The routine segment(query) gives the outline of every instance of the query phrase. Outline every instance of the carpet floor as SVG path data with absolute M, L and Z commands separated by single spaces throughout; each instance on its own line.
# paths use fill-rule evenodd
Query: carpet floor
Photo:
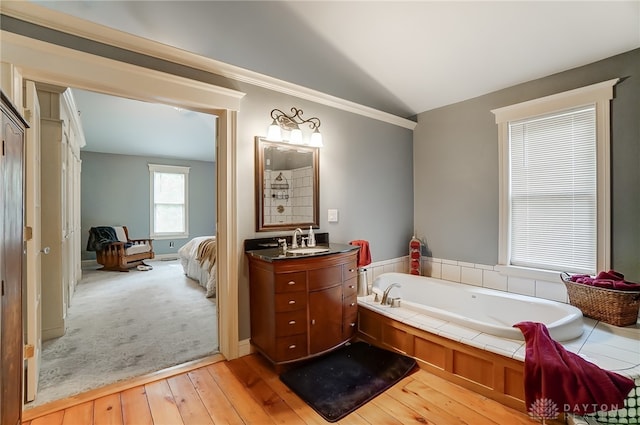
M 126 379 L 135 377 L 210 355 L 218 352 L 217 318 L 215 298 L 206 298 L 204 288 L 185 276 L 178 260 L 148 262 L 154 269 L 147 271 L 132 269 L 129 273 L 83 270 L 83 277 L 77 286 L 68 311 L 65 336 L 43 342 L 42 358 L 37 399 L 24 407 L 33 407 Z

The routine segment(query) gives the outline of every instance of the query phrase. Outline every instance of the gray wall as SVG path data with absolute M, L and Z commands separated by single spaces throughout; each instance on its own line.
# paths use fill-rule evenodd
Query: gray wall
M 413 182 L 412 153 L 413 131 L 279 93 L 231 80 L 217 75 L 93 42 L 12 19 L 3 17 L 3 29 L 30 37 L 108 58 L 245 92 L 238 115 L 238 134 L 237 157 L 238 181 L 237 186 L 239 208 L 237 212 L 238 234 L 240 240 L 271 234 L 255 233 L 254 136 L 265 136 L 271 120 L 270 111 L 274 108 L 289 110 L 293 106 L 303 109 L 305 117 L 318 117 L 322 123 L 321 129 L 325 146 L 320 153 L 320 232 L 329 232 L 331 241 L 346 242 L 355 239 L 370 240 L 373 262 L 406 255 L 413 227 Z M 248 267 L 245 256 L 239 257 L 239 338 L 245 339 L 250 337 L 248 283 Z M 339 223 L 328 223 L 327 211 L 331 207 L 339 210 Z M 87 230 L 91 223 L 83 221 L 83 233 Z M 144 196 L 129 191 L 128 197 Z
M 406 255 L 413 222 L 412 131 L 378 121 L 248 85 L 237 88 L 247 94 L 243 99 L 238 118 L 238 202 L 240 207 L 237 213 L 240 240 L 244 239 L 281 234 L 255 231 L 255 179 L 254 175 L 255 135 L 265 136 L 270 122 L 269 114 L 272 108 L 288 110 L 293 106 L 303 109 L 305 117 L 318 117 L 321 121 L 324 147 L 320 149 L 320 232 L 328 232 L 331 241 L 345 243 L 355 239 L 369 240 L 373 262 Z M 249 338 L 248 265 L 244 256 L 240 259 L 239 292 L 240 338 Z M 327 209 L 339 209 L 339 222 L 328 224 Z
M 498 256 L 498 136 L 493 109 L 619 77 L 623 80 L 617 84 L 611 108 L 612 232 L 612 267 L 631 279 L 640 281 L 640 48 L 608 59 L 458 103 L 419 114 L 417 128 L 414 134 L 414 218 L 418 236 L 425 241 L 430 254 L 439 258 L 491 265 L 497 264 Z
M 83 259 L 95 259 L 95 252 L 86 252 L 86 245 L 89 229 L 94 226 L 107 225 L 126 225 L 131 238 L 148 238 L 150 233 L 150 179 L 148 163 L 190 167 L 189 176 L 189 236 L 215 235 L 216 223 L 216 164 L 211 162 L 110 154 L 81 151 L 82 168 L 81 179 L 81 216 Z M 154 240 L 154 253 L 159 254 L 174 254 L 188 239 L 176 239 Z M 169 241 L 174 241 L 174 247 L 169 247 Z

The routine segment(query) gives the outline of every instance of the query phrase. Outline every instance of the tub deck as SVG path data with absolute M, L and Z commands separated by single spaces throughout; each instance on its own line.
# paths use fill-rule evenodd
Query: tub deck
M 373 302 L 373 295 L 358 298 L 359 310 L 359 336 L 364 340 L 403 352 L 417 358 L 424 369 L 521 411 L 525 411 L 523 378 L 525 349 L 524 341 L 493 336 L 401 307 L 393 308 Z M 561 343 L 567 350 L 578 354 L 602 368 L 636 379 L 636 387 L 640 387 L 640 324 L 622 328 L 584 317 L 583 322 L 584 333 L 578 338 Z

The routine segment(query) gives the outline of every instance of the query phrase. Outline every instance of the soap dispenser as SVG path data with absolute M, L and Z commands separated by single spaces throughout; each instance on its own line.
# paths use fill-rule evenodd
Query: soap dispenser
M 311 225 L 308 234 L 308 247 L 315 247 L 316 245 L 315 234 L 314 234 L 312 226 Z

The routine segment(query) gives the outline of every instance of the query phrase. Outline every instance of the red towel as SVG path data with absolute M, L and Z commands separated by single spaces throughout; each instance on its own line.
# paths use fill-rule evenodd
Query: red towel
M 610 270 L 607 272 L 602 271 L 594 278 L 589 275 L 574 275 L 570 277 L 570 280 L 574 282 L 609 289 L 628 291 L 640 291 L 640 283 L 631 282 L 624 279 L 624 275 L 614 270 Z
M 356 245 L 360 247 L 358 255 L 357 267 L 364 267 L 372 262 L 370 250 L 369 246 L 369 242 L 365 240 L 354 240 L 349 243 L 354 246 Z
M 563 346 L 551 338 L 545 325 L 541 323 L 521 322 L 513 326 L 522 330 L 526 345 L 524 376 L 526 407 L 530 409 L 536 401 L 541 402 L 550 400 L 555 403 L 559 411 L 578 414 L 591 413 L 602 410 L 613 410 L 623 408 L 625 399 L 635 384 L 632 379 L 602 369 L 574 353 L 565 350 Z

